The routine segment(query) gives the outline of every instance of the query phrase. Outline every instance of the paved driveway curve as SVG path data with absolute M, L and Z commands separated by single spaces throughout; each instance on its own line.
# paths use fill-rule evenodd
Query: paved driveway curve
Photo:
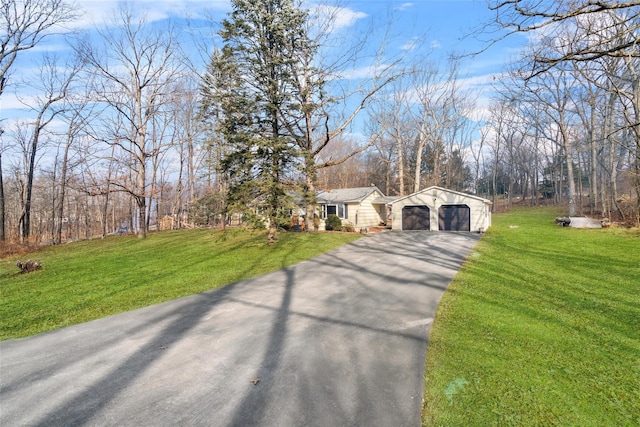
M 283 270 L 238 283 L 223 288 L 24 339 L 5 341 L 0 344 L 0 426 L 30 425 L 163 426 L 190 425 L 215 426 L 419 426 L 425 357 L 429 330 L 439 298 L 479 238 L 470 234 L 410 232 L 376 234 Z

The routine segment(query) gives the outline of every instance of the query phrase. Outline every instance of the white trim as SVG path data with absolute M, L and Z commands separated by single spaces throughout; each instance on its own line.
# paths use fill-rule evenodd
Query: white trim
M 403 200 L 420 194 L 427 193 L 434 190 L 453 194 L 474 199 L 479 200 L 487 204 L 493 204 L 490 200 L 474 195 L 456 191 L 444 188 L 437 186 L 433 186 L 426 188 L 417 192 L 401 197 L 389 203 L 390 204 L 395 204 L 395 203 Z

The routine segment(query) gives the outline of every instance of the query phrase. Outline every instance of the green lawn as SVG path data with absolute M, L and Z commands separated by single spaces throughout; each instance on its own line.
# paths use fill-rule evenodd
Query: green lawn
M 640 233 L 636 230 L 582 230 L 558 227 L 553 222 L 556 211 L 541 208 L 515 211 L 494 216 L 494 225 L 485 235 L 441 300 L 431 334 L 427 360 L 423 422 L 426 426 L 640 426 Z
M 291 265 L 337 247 L 360 237 L 356 234 L 324 233 L 283 233 L 273 247 L 266 246 L 266 234 L 238 229 L 231 229 L 226 232 L 207 230 L 184 230 L 149 234 L 148 239 L 120 236 L 50 247 L 30 255 L 0 259 L 0 340 L 23 337 L 204 291 Z M 24 261 L 28 257 L 41 260 L 43 270 L 21 275 L 14 262 L 19 259 Z

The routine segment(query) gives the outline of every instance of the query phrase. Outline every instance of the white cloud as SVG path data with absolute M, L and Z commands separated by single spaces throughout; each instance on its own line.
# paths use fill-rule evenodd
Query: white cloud
M 8 91 L 4 93 L 0 99 L 0 108 L 5 111 L 5 116 L 9 110 L 23 110 L 27 108 L 27 105 L 35 105 L 37 100 L 36 95 L 23 95 L 19 98 L 13 93 Z
M 353 26 L 358 20 L 368 17 L 367 13 L 352 10 L 352 9 L 341 7 L 325 5 L 317 5 L 311 9 L 311 14 L 317 16 L 319 20 L 326 23 L 330 23 L 331 30 L 337 30 Z
M 476 99 L 475 108 L 469 112 L 466 116 L 471 120 L 477 122 L 481 122 L 489 120 L 490 116 L 490 108 L 493 98 L 485 96 L 481 96 Z
M 144 15 L 149 23 L 169 18 L 175 16 L 184 18 L 198 16 L 205 16 L 207 11 L 213 10 L 222 11 L 226 11 L 231 10 L 230 0 L 135 0 L 127 3 L 134 11 Z M 109 23 L 115 12 L 118 8 L 121 2 L 116 0 L 77 0 L 77 4 L 80 6 L 82 15 L 79 19 L 67 25 L 74 29 L 87 29 L 102 25 Z
M 38 44 L 32 48 L 29 49 L 29 52 L 33 54 L 33 53 L 44 52 L 48 53 L 59 52 L 64 52 L 69 50 L 68 44 L 57 41 L 50 43 L 48 39 L 46 43 Z
M 480 75 L 464 78 L 458 79 L 457 82 L 461 87 L 470 88 L 484 87 L 493 83 L 500 78 L 500 75 L 492 73 L 493 74 L 486 74 Z
M 65 25 L 75 30 L 93 28 L 97 25 L 103 24 L 109 20 L 117 6 L 117 2 L 113 1 L 100 1 L 82 0 L 77 3 L 81 7 L 78 12 L 82 15 L 78 19 L 70 23 Z
M 360 67 L 345 71 L 336 77 L 349 80 L 364 79 L 371 78 L 387 69 L 389 66 L 385 64 L 375 65 Z
M 417 37 L 413 37 L 412 39 L 407 42 L 400 48 L 405 51 L 410 51 L 415 49 L 419 46 L 418 39 Z
M 406 2 L 397 7 L 397 10 L 403 11 L 408 9 L 414 6 L 414 3 L 408 2 Z

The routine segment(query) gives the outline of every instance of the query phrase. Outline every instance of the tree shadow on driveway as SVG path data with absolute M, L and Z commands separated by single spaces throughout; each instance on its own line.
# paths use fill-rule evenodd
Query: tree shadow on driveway
M 460 240 L 452 245 L 437 241 L 438 234 L 394 234 L 364 238 L 331 252 L 277 272 L 208 292 L 34 337 L 0 343 L 2 354 L 1 403 L 0 424 L 69 425 L 261 425 L 419 425 L 424 365 L 429 328 L 439 297 L 477 240 L 477 236 L 450 236 Z

